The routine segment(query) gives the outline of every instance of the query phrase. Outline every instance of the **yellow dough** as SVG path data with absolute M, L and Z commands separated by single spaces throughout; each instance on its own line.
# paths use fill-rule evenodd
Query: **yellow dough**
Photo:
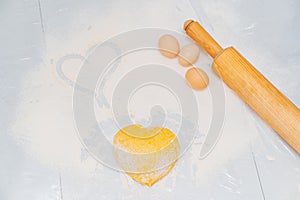
M 114 151 L 117 162 L 128 175 L 136 181 L 144 185 L 151 186 L 165 176 L 172 170 L 178 158 L 180 147 L 177 137 L 173 132 L 166 128 L 158 127 L 153 127 L 149 129 L 144 128 L 140 125 L 135 124 L 126 127 L 117 132 L 114 138 Z

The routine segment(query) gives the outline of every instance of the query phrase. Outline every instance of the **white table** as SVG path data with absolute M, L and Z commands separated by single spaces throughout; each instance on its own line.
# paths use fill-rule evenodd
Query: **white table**
M 22 148 L 12 137 L 10 126 L 18 114 L 16 105 L 22 97 L 21 80 L 25 74 L 38 70 L 41 63 L 50 63 L 52 58 L 45 58 L 46 52 L 51 51 L 73 32 L 77 32 L 88 37 L 95 27 L 99 27 L 96 21 L 90 19 L 94 16 L 104 16 L 118 5 L 122 9 L 121 3 L 91 0 L 91 1 L 68 0 L 60 1 L 41 0 L 33 1 L 26 0 L 22 1 L 1 1 L 0 6 L 0 22 L 1 26 L 0 39 L 0 84 L 1 92 L 0 101 L 1 113 L 0 128 L 2 132 L 0 138 L 0 199 L 102 199 L 116 197 L 139 199 L 143 194 L 143 190 L 125 188 L 121 191 L 113 191 L 114 184 L 118 184 L 118 180 L 112 181 L 114 171 L 106 170 L 107 174 L 99 176 L 96 167 L 94 179 L 88 179 L 71 177 L 38 161 L 31 155 L 24 152 Z M 163 1 L 159 1 L 166 12 L 168 6 L 177 8 L 178 13 L 185 9 L 185 5 L 190 5 L 207 28 L 220 42 L 224 46 L 234 45 L 268 78 L 287 96 L 299 107 L 300 103 L 300 96 L 298 88 L 300 87 L 300 16 L 299 12 L 300 4 L 297 0 L 279 1 L 268 0 L 248 2 L 228 0 L 224 1 L 218 0 L 208 2 L 203 0 L 197 1 L 175 1 L 173 5 L 165 5 Z M 294 199 L 300 199 L 300 161 L 299 156 L 291 151 L 271 129 L 261 123 L 260 135 L 239 158 L 228 155 L 226 166 L 215 175 L 214 183 L 206 189 L 195 191 L 189 191 L 188 182 L 182 183 L 183 190 L 174 196 L 168 195 L 169 199 L 180 198 L 182 193 L 187 193 L 181 198 L 192 199 L 199 197 L 205 199 L 265 199 L 269 200 Z M 132 10 L 127 10 L 128 14 L 136 12 L 141 5 L 145 6 L 148 2 L 138 1 L 131 3 L 123 1 L 124 6 L 132 3 Z M 236 102 L 245 113 L 250 113 L 248 109 L 241 101 Z M 126 22 L 118 24 L 117 30 L 127 30 Z M 219 142 L 225 144 L 229 142 L 224 134 Z M 143 27 L 143 19 L 137 19 L 137 26 Z M 205 159 L 200 163 L 205 173 Z M 100 40 L 108 37 L 100 35 Z M 156 17 L 164 14 L 157 12 Z M 148 24 L 145 26 L 155 26 L 155 24 Z M 160 4 L 153 1 L 154 6 Z M 206 159 L 214 160 L 213 156 Z M 236 24 L 242 25 L 236 28 Z

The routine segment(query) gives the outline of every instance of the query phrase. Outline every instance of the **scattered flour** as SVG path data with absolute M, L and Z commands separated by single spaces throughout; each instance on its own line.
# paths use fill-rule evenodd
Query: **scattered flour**
M 184 4 L 185 13 L 174 14 L 166 13 L 165 19 L 160 15 L 159 19 L 152 19 L 150 15 L 146 17 L 149 10 L 147 4 L 135 16 L 146 15 L 144 21 L 140 21 L 134 16 L 121 11 L 117 9 L 128 5 L 122 5 L 111 10 L 111 14 L 107 14 L 105 19 L 101 18 L 90 22 L 91 26 L 75 33 L 69 33 L 58 39 L 55 33 L 46 35 L 46 52 L 43 61 L 38 69 L 27 74 L 22 81 L 23 88 L 19 95 L 19 103 L 17 107 L 16 119 L 12 127 L 13 136 L 18 144 L 28 153 L 44 164 L 55 168 L 73 175 L 86 175 L 96 170 L 105 172 L 107 169 L 92 158 L 84 149 L 77 135 L 72 110 L 72 88 L 60 79 L 55 70 L 57 61 L 65 55 L 72 54 L 86 55 L 91 48 L 113 34 L 139 27 L 145 24 L 153 25 L 161 19 L 165 20 L 158 25 L 173 28 L 182 30 L 177 26 L 179 22 L 191 17 L 193 11 Z M 244 116 L 243 105 L 239 100 L 226 89 L 228 102 L 233 101 L 226 105 L 227 117 L 222 138 L 213 155 L 202 161 L 198 159 L 201 145 L 194 145 L 191 149 L 183 158 L 179 160 L 178 167 L 173 169 L 168 178 L 163 179 L 154 186 L 154 193 L 158 194 L 165 190 L 166 197 L 172 198 L 172 190 L 187 181 L 195 184 L 188 184 L 182 187 L 190 187 L 207 186 L 208 181 L 214 178 L 217 170 L 226 168 L 229 161 L 237 158 L 241 155 L 248 154 L 247 150 L 255 134 L 251 134 L 256 131 Z M 141 192 L 151 192 L 147 189 L 143 189 L 127 177 L 114 171 L 110 176 L 120 177 L 124 190 L 135 196 L 145 195 Z M 80 60 L 72 60 L 65 62 L 64 69 L 67 75 L 74 81 L 81 64 Z M 118 26 L 111 26 L 111 24 L 120 24 L 120 18 L 129 23 Z M 234 121 L 238 119 L 241 123 Z

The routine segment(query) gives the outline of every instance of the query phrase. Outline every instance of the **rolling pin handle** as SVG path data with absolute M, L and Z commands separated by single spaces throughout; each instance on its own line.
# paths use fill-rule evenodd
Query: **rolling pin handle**
M 190 37 L 198 43 L 212 58 L 215 58 L 219 53 L 223 51 L 223 49 L 212 37 L 199 23 L 195 22 L 192 20 L 187 20 L 184 24 L 184 29 Z

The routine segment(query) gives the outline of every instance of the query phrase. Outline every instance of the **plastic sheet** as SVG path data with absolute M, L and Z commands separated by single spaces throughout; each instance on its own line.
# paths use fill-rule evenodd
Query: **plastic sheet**
M 25 1 L 19 4 L 11 2 L 4 3 L 2 17 L 4 31 L 1 38 L 4 45 L 0 48 L 2 93 L 0 105 L 2 109 L 1 128 L 5 131 L 1 134 L 0 199 L 200 199 L 300 199 L 300 163 L 299 156 L 228 88 L 222 84 L 210 69 L 211 60 L 203 51 L 196 65 L 207 72 L 211 81 L 209 90 L 193 93 L 199 108 L 198 131 L 194 133 L 195 139 L 182 155 L 171 173 L 150 188 L 138 184 L 125 174 L 110 168 L 99 162 L 89 153 L 78 137 L 74 118 L 73 101 L 74 83 L 84 60 L 92 54 L 103 41 L 125 34 L 129 31 L 148 28 L 155 28 L 165 32 L 175 31 L 181 45 L 193 42 L 185 37 L 182 28 L 184 21 L 191 18 L 198 20 L 224 47 L 233 45 L 249 59 L 258 69 L 298 106 L 300 97 L 297 89 L 300 84 L 298 76 L 300 63 L 299 56 L 299 3 L 294 0 L 284 1 L 212 1 L 137 1 L 130 3 L 122 1 L 90 1 L 80 2 L 67 0 L 58 2 L 46 1 L 31 2 Z M 112 84 L 138 66 L 155 62 L 161 64 L 178 74 L 178 86 L 189 90 L 183 79 L 186 69 L 179 66 L 176 60 L 168 60 L 154 50 L 146 50 L 123 55 L 120 62 L 116 61 L 111 74 L 98 89 L 101 98 L 96 98 L 95 108 L 97 117 L 110 142 L 117 128 L 110 125 L 110 101 L 113 97 Z M 168 118 L 164 125 L 177 132 L 183 116 L 175 94 L 158 86 L 153 86 L 130 98 L 128 108 L 133 113 L 132 118 L 145 125 L 162 123 L 156 115 L 163 113 L 162 119 Z M 224 107 L 225 119 L 222 118 L 222 110 L 217 110 L 222 120 L 222 131 L 216 133 L 218 142 L 209 155 L 203 159 L 199 157 L 216 111 L 213 102 L 216 98 L 212 93 L 221 85 L 225 100 L 220 102 Z M 118 48 L 123 45 L 115 41 L 118 45 L 105 51 L 108 55 L 119 54 Z M 146 41 L 149 46 L 155 46 L 160 34 Z M 138 38 L 132 38 L 133 44 L 138 44 Z M 78 87 L 89 94 L 90 90 Z M 141 98 L 152 94 L 152 98 Z M 161 74 L 168 77 L 162 69 Z M 183 103 L 185 99 L 181 98 L 179 103 Z

